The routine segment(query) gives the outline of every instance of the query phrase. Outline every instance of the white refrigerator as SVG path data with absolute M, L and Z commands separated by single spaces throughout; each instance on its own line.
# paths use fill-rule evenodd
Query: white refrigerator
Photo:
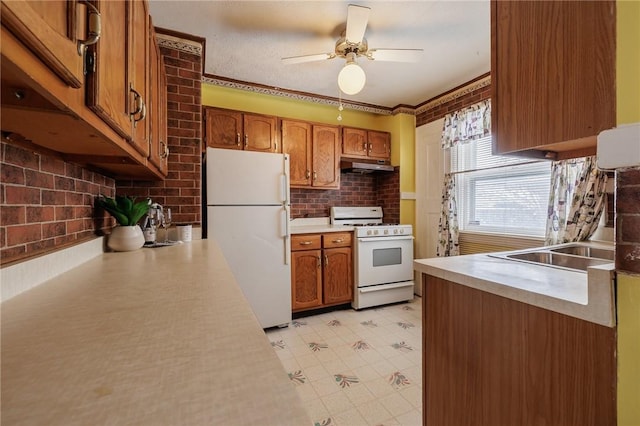
M 290 211 L 289 192 L 289 156 L 285 154 L 207 148 L 205 163 L 206 169 L 207 238 L 214 239 L 221 248 L 235 278 L 263 328 L 288 325 L 291 320 L 291 281 L 290 262 L 291 254 L 289 224 Z

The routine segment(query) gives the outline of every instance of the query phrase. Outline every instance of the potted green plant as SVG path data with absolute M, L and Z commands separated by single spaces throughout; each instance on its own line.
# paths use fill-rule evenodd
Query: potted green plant
M 138 224 L 140 220 L 149 210 L 150 204 L 150 200 L 136 201 L 136 197 L 122 196 L 116 195 L 114 199 L 101 194 L 97 199 L 97 204 L 109 213 L 116 219 L 118 226 L 114 227 L 108 239 L 107 244 L 113 251 L 130 251 L 138 249 L 143 246 L 145 241 L 142 230 Z

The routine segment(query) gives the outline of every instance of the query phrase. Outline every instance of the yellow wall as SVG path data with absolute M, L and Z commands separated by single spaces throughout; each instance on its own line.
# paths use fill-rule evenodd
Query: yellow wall
M 618 426 L 635 426 L 640 425 L 640 277 L 617 273 L 617 293 L 618 347 L 617 353 L 618 369 L 618 402 Z
M 617 38 L 616 69 L 617 101 L 617 124 L 640 122 L 640 0 L 625 0 L 616 2 L 617 12 Z
M 624 274 L 619 272 L 617 276 L 617 293 L 618 345 L 617 349 L 618 369 L 617 398 L 618 410 L 618 426 L 640 426 L 640 277 Z M 640 122 L 640 1 L 625 1 L 617 1 L 617 73 L 616 77 L 617 89 L 617 124 Z
M 400 166 L 400 191 L 405 192 L 414 192 L 414 157 L 415 135 L 415 116 L 406 114 L 383 115 L 347 109 L 342 110 L 342 121 L 337 120 L 339 112 L 336 106 L 331 106 L 282 97 L 207 84 L 202 85 L 202 105 L 271 115 L 314 122 L 364 128 L 390 132 L 392 141 L 391 164 L 395 166 Z M 401 200 L 400 207 L 400 219 L 402 223 L 415 225 L 414 200 Z

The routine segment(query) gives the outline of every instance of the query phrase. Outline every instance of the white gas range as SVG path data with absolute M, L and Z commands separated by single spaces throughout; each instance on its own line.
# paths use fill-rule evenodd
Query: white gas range
M 333 225 L 346 225 L 355 226 L 354 265 L 355 279 L 354 300 L 351 307 L 358 309 L 404 301 L 413 299 L 414 292 L 413 269 L 413 238 L 411 225 L 389 224 L 384 224 L 382 207 L 332 207 L 330 219 Z

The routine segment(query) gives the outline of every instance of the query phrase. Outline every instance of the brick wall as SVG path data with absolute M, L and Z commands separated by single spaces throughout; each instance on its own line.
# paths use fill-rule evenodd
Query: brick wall
M 615 218 L 616 262 L 616 270 L 628 272 L 640 275 L 640 168 L 621 170 L 616 172 Z
M 424 105 L 434 104 L 434 106 L 425 110 L 419 107 L 417 111 L 422 111 L 416 115 L 416 127 L 418 127 L 444 117 L 446 114 L 454 112 L 468 106 L 491 98 L 491 84 L 481 85 L 477 89 L 469 91 L 461 91 L 460 89 L 468 85 L 473 86 L 475 81 L 488 77 L 484 75 L 475 80 L 442 95 L 438 96 L 438 98 L 427 101 Z M 435 102 L 440 99 L 446 99 L 446 102 Z
M 381 173 L 376 175 L 377 195 L 377 201 L 376 205 L 382 206 L 384 215 L 383 219 L 385 223 L 400 223 L 400 174 L 398 168 L 392 173 Z
M 115 182 L 110 178 L 72 163 L 64 162 L 53 154 L 49 155 L 36 152 L 3 140 L 0 144 L 0 260 L 2 265 L 42 254 L 52 250 L 86 240 L 115 225 L 113 219 L 102 214 L 98 217 L 94 215 L 94 204 L 96 196 L 100 194 L 115 196 Z
M 163 46 L 161 41 L 161 49 L 167 74 L 168 119 L 167 123 L 169 155 L 168 160 L 168 177 L 163 181 L 150 182 L 142 181 L 120 180 L 116 182 L 116 188 L 119 195 L 130 195 L 140 197 L 147 197 L 172 210 L 173 224 L 192 224 L 197 225 L 201 223 L 201 175 L 202 127 L 201 96 L 202 56 L 178 48 Z
M 391 173 L 381 173 L 363 174 L 342 172 L 340 190 L 319 190 L 291 188 L 291 218 L 312 217 L 326 217 L 330 215 L 330 208 L 334 206 L 383 206 L 384 221 L 388 223 L 399 223 L 399 171 Z

